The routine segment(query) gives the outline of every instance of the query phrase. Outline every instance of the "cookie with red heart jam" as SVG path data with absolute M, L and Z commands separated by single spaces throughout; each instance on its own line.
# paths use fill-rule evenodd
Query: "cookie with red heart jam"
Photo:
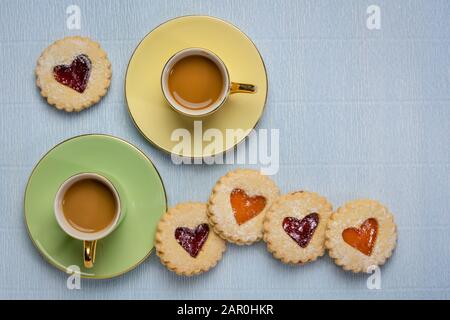
M 98 43 L 88 38 L 76 36 L 71 36 L 56 41 L 44 50 L 38 60 L 35 71 L 36 75 L 36 83 L 40 90 L 42 96 L 47 99 L 47 102 L 55 107 L 69 112 L 76 111 L 80 111 L 96 103 L 106 94 L 110 84 L 112 74 L 110 61 L 108 60 L 106 52 L 102 49 Z
M 372 272 L 374 267 L 382 265 L 391 256 L 396 244 L 397 237 L 396 226 L 393 216 L 386 207 L 374 200 L 355 200 L 347 203 L 338 209 L 331 217 L 326 230 L 326 246 L 329 252 L 330 257 L 334 259 L 335 263 L 340 266 L 345 270 L 356 272 L 364 272 L 368 273 Z
M 326 198 L 321 196 L 316 193 L 304 191 L 297 191 L 281 196 L 275 201 L 266 214 L 264 222 L 264 240 L 267 244 L 268 251 L 272 253 L 274 257 L 285 263 L 294 264 L 302 264 L 313 261 L 324 254 L 325 248 L 324 244 L 325 240 L 325 232 L 328 220 L 332 213 L 332 205 L 328 202 Z
M 230 172 L 220 178 L 214 187 L 208 203 L 208 218 L 215 231 L 224 239 L 230 242 L 241 245 L 254 243 L 262 238 L 263 232 L 263 223 L 264 217 L 268 209 L 273 202 L 279 195 L 279 190 L 275 183 L 268 177 L 255 170 L 241 169 Z
M 170 270 L 175 272 L 180 275 L 184 275 L 189 276 L 199 274 L 207 271 L 216 265 L 221 259 L 226 248 L 226 242 L 214 233 L 208 222 L 206 204 L 202 203 L 182 203 L 168 210 L 162 217 L 158 225 L 157 229 L 155 245 L 157 254 L 160 258 L 161 262 Z

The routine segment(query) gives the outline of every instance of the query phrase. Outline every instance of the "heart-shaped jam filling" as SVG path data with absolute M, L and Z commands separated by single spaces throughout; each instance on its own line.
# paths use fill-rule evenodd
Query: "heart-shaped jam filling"
M 377 220 L 373 218 L 368 218 L 370 219 L 365 220 L 359 228 L 349 228 L 345 229 L 342 233 L 343 240 L 348 244 L 359 251 L 368 256 L 372 255 L 371 254 L 377 238 L 378 228 L 378 224 Z
M 283 219 L 282 226 L 285 231 L 300 247 L 305 248 L 307 247 L 318 225 L 319 221 L 319 215 L 316 213 L 311 213 L 306 216 L 301 220 L 294 217 L 286 217 Z
M 75 58 L 70 65 L 58 65 L 53 68 L 53 74 L 56 81 L 75 90 L 80 93 L 84 92 L 87 86 L 90 75 L 91 69 L 91 62 L 87 55 L 82 54 L 75 57 Z
M 240 225 L 246 222 L 259 214 L 265 207 L 267 202 L 265 197 L 257 195 L 252 197 L 248 196 L 244 190 L 236 188 L 238 189 L 233 189 L 230 195 L 230 201 L 235 218 L 237 223 Z
M 186 227 L 178 227 L 175 231 L 175 238 L 180 245 L 194 258 L 196 257 L 203 246 L 208 237 L 209 231 L 209 227 L 207 223 L 198 225 L 195 229 L 191 229 Z

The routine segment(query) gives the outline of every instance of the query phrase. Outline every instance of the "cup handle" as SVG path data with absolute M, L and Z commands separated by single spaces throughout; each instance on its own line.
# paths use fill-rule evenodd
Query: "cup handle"
M 258 88 L 254 85 L 250 84 L 231 82 L 230 94 L 239 93 L 256 93 L 257 89 Z
M 83 246 L 84 256 L 83 254 L 84 262 L 84 266 L 87 268 L 92 268 L 94 263 L 95 259 L 96 248 L 97 240 L 92 240 L 94 241 L 85 241 L 83 242 Z

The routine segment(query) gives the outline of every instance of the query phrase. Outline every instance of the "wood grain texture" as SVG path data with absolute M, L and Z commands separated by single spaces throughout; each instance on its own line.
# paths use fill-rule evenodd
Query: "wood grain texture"
M 449 1 L 439 1 L 296 1 L 251 0 L 177 1 L 76 1 L 82 12 L 81 30 L 77 32 L 66 29 L 66 7 L 75 1 L 8 1 L 2 3 L 0 39 L 0 142 L 2 147 L 0 155 L 0 251 L 4 257 L 0 262 L 0 298 L 56 298 L 60 299 L 149 298 L 421 298 L 450 298 L 450 141 L 450 83 L 449 60 L 450 52 Z M 170 206 L 182 201 L 205 201 L 218 177 L 237 166 L 174 166 L 168 156 L 149 145 L 133 126 L 124 102 L 123 82 L 128 60 L 139 40 L 153 28 L 168 19 L 187 14 L 208 14 L 228 20 L 243 30 L 257 45 L 265 61 L 269 77 L 269 96 L 266 111 L 258 127 L 280 129 L 280 170 L 274 178 L 283 192 L 304 188 L 326 195 L 336 207 L 351 199 L 368 197 L 376 199 L 389 207 L 394 214 L 399 228 L 399 241 L 395 254 L 382 269 L 382 290 L 366 290 L 366 277 L 345 273 L 327 257 L 301 268 L 287 267 L 273 259 L 262 244 L 249 247 L 229 246 L 222 262 L 211 272 L 195 278 L 182 278 L 166 270 L 154 254 L 137 269 L 119 278 L 106 281 L 82 281 L 82 290 L 66 289 L 66 275 L 54 269 L 43 260 L 28 239 L 23 219 L 23 192 L 32 167 L 48 149 L 62 140 L 82 133 L 108 133 L 124 138 L 141 148 L 156 164 L 166 185 Z M 36 60 L 43 49 L 56 39 L 75 34 L 89 36 L 99 41 L 108 54 L 113 66 L 113 78 L 109 93 L 100 104 L 78 114 L 67 114 L 47 105 L 37 91 L 33 72 Z M 366 7 L 372 4 L 380 5 L 382 18 L 381 30 L 371 31 L 366 28 Z

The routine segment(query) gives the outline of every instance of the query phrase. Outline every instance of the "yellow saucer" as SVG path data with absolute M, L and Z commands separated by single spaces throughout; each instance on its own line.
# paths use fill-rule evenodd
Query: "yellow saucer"
M 133 53 L 128 66 L 125 82 L 125 92 L 129 113 L 136 126 L 149 141 L 159 148 L 168 152 L 187 157 L 207 157 L 219 154 L 233 147 L 243 140 L 256 125 L 263 112 L 267 95 L 267 76 L 263 60 L 254 44 L 244 33 L 234 26 L 220 19 L 206 16 L 187 16 L 174 19 L 164 23 L 153 30 L 143 39 Z M 165 100 L 161 88 L 160 81 L 161 73 L 165 64 L 170 57 L 177 52 L 188 47 L 200 47 L 210 50 L 219 56 L 224 62 L 229 70 L 231 80 L 235 82 L 250 83 L 257 86 L 257 94 L 233 94 L 217 112 L 201 118 L 193 118 L 181 115 L 172 109 Z M 173 149 L 180 141 L 172 140 L 171 136 L 175 129 L 186 128 L 194 138 L 194 124 L 195 120 L 201 120 L 202 133 L 211 128 L 217 129 L 223 133 L 223 145 L 216 149 L 209 151 L 203 149 L 211 143 L 207 141 L 202 142 L 203 147 L 195 146 L 193 142 L 190 150 L 174 151 Z M 242 129 L 240 133 L 236 130 L 234 139 L 225 139 L 226 129 Z M 199 133 L 199 122 L 195 133 Z

